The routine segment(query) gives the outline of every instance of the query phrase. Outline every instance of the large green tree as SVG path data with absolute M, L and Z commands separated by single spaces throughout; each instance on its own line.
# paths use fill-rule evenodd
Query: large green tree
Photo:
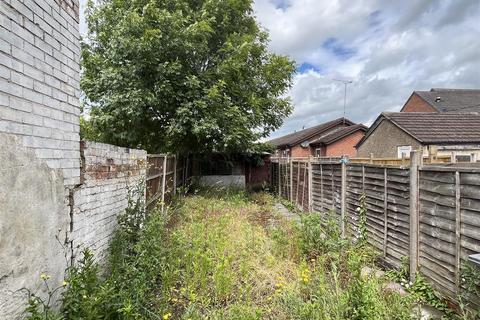
M 252 0 L 99 0 L 88 3 L 87 14 L 88 34 L 83 44 L 82 57 L 83 74 L 81 84 L 86 97 L 86 103 L 91 109 L 91 116 L 88 125 L 102 141 L 119 145 L 144 148 L 152 152 L 163 151 L 192 152 L 207 151 L 232 152 L 249 150 L 254 143 L 279 127 L 292 110 L 291 104 L 285 94 L 290 86 L 295 68 L 294 63 L 287 57 L 270 53 L 267 48 L 268 35 L 255 20 L 252 7 Z

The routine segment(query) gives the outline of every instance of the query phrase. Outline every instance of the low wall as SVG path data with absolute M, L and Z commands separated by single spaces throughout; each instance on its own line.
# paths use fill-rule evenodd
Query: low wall
M 128 205 L 129 191 L 137 191 L 132 195 L 145 197 L 144 187 L 139 193 L 138 187 L 144 185 L 146 176 L 146 161 L 147 155 L 146 151 L 125 148 L 99 143 L 87 141 L 82 141 L 81 150 L 82 159 L 81 186 L 73 190 L 72 201 L 72 218 L 73 228 L 70 239 L 74 258 L 78 257 L 79 252 L 86 246 L 94 252 L 96 258 L 100 261 L 106 257 L 109 241 L 117 224 L 117 216 L 125 211 Z
M 206 176 L 194 177 L 194 179 L 198 179 L 200 185 L 210 187 L 232 187 L 245 188 L 245 175 L 213 175 L 211 176 Z
M 21 145 L 21 138 L 0 132 L 0 319 L 18 319 L 24 311 L 28 289 L 37 295 L 45 297 L 47 293 L 40 275 L 44 273 L 50 275 L 49 284 L 53 289 L 61 285 L 65 275 L 65 271 L 79 256 L 79 252 L 85 247 L 89 247 L 94 252 L 96 260 L 102 263 L 106 256 L 109 242 L 117 224 L 117 216 L 125 211 L 128 204 L 128 193 L 130 188 L 134 188 L 144 183 L 146 176 L 145 164 L 147 155 L 145 151 L 122 148 L 105 144 L 85 141 L 79 145 L 81 165 L 80 183 L 72 188 L 65 188 L 62 169 L 51 169 L 44 160 L 38 158 L 34 151 Z M 145 189 L 143 188 L 138 196 L 145 197 Z

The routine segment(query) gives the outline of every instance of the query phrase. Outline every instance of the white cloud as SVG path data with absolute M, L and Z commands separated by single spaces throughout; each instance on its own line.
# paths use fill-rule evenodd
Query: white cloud
M 289 5 L 278 9 L 273 0 L 257 0 L 255 4 L 256 15 L 263 26 L 270 31 L 271 39 L 270 50 L 291 56 L 300 65 L 304 63 L 315 66 L 317 70 L 295 75 L 294 85 L 290 92 L 295 108 L 294 113 L 272 137 L 284 134 L 324 121 L 343 116 L 343 84 L 330 80 L 337 77 L 355 81 L 348 87 L 347 116 L 353 120 L 369 124 L 383 111 L 400 109 L 413 90 L 426 90 L 432 87 L 480 88 L 480 32 L 480 2 L 476 0 L 457 1 L 451 0 L 441 1 L 413 0 L 405 1 L 291 0 Z M 338 55 L 342 48 L 336 52 L 324 46 L 329 39 L 336 39 L 345 49 L 354 49 L 354 54 L 349 56 Z
M 289 93 L 296 109 L 280 130 L 274 133 L 272 137 L 280 135 L 338 117 L 343 115 L 343 85 L 330 79 L 335 78 L 352 79 L 353 83 L 348 88 L 347 116 L 356 122 L 370 123 L 384 110 L 399 110 L 413 90 L 426 90 L 433 87 L 468 88 L 480 88 L 480 0 L 444 0 L 440 1 L 422 0 L 389 1 L 375 0 L 256 0 L 254 6 L 257 18 L 270 34 L 270 50 L 277 53 L 288 55 L 296 61 L 298 65 L 307 64 L 318 71 L 309 70 L 295 75 L 293 87 Z M 84 23 L 80 29 L 85 32 Z

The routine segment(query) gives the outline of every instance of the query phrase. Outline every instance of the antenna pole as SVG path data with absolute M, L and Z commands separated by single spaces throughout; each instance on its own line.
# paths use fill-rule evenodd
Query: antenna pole
M 343 83 L 344 85 L 344 98 L 343 115 L 343 120 L 345 124 L 346 111 L 346 107 L 347 91 L 347 85 L 352 83 L 354 81 L 339 79 L 332 79 L 333 81 L 337 81 Z

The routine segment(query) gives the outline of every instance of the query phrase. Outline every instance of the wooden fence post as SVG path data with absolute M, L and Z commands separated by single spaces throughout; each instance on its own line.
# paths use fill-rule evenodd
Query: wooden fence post
M 414 282 L 416 274 L 418 267 L 418 240 L 419 218 L 418 198 L 419 170 L 419 151 L 411 151 L 410 156 L 410 227 L 410 258 L 409 256 L 410 264 L 410 281 Z
M 455 151 L 451 153 L 451 163 L 457 163 L 456 153 Z
M 311 156 L 309 157 L 308 166 L 308 211 L 311 212 L 312 212 L 313 206 L 313 192 L 312 188 L 313 184 L 313 172 L 311 160 Z
M 387 168 L 384 168 L 384 231 L 383 248 L 383 252 L 385 259 L 387 255 L 388 232 L 388 193 L 387 172 Z
M 290 201 L 294 202 L 293 201 L 293 158 L 290 157 L 289 159 L 290 161 L 289 169 L 290 169 L 289 175 L 290 183 Z
M 332 206 L 331 210 L 334 212 L 336 211 L 335 208 L 335 182 L 334 171 L 334 167 L 332 163 L 331 166 L 331 191 L 332 189 L 331 196 Z
M 365 166 L 363 163 L 362 168 L 362 194 L 365 195 Z
M 325 209 L 324 202 L 323 179 L 323 166 L 324 165 L 320 164 L 320 190 L 321 206 L 322 214 Z
M 347 173 L 346 158 L 342 158 L 341 163 L 341 224 L 340 222 L 341 227 L 341 231 L 342 237 L 345 237 L 345 228 L 346 206 L 346 201 L 347 179 Z
M 166 175 L 167 159 L 168 155 L 166 153 L 164 156 L 163 166 L 162 183 L 161 206 L 161 209 L 162 213 L 164 212 L 165 200 L 166 179 Z
M 177 158 L 175 154 L 174 156 L 174 169 L 173 186 L 173 194 L 176 194 L 177 184 Z
M 455 174 L 455 277 L 456 293 L 460 294 L 461 285 L 460 281 L 461 269 L 461 263 L 460 259 L 461 255 L 461 201 L 460 203 L 461 198 L 460 175 L 459 171 L 456 171 Z
M 282 158 L 278 157 L 278 169 L 277 167 L 278 171 L 278 193 L 280 199 L 281 197 L 281 162 L 280 164 L 281 159 Z
M 301 163 L 299 160 L 297 163 L 298 168 L 297 173 L 296 188 L 295 201 L 298 207 L 298 199 L 299 193 L 300 181 Z

